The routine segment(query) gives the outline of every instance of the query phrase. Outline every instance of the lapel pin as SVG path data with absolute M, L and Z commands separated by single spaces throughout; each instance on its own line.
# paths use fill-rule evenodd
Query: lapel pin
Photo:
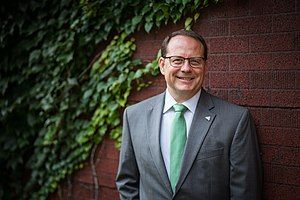
M 212 117 L 208 116 L 204 118 L 209 121 L 210 121 L 210 118 Z

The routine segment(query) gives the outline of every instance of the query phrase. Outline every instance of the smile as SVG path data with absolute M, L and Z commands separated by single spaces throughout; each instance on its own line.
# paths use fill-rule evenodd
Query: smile
M 194 79 L 193 77 L 180 77 L 176 76 L 178 79 L 190 81 Z

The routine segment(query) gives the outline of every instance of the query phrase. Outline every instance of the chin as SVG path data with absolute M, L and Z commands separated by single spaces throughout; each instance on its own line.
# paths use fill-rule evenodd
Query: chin
M 191 92 L 198 90 L 194 87 L 188 86 L 182 86 L 182 85 L 176 88 L 178 89 L 176 90 L 184 92 L 188 92 L 193 93 Z
M 196 94 L 201 88 L 202 87 L 181 87 L 183 86 L 175 88 L 178 89 L 176 90 L 183 94 L 185 94 L 189 96 L 192 95 L 192 96 Z
M 181 89 L 183 88 L 177 90 L 177 91 L 182 94 L 186 96 L 193 96 L 196 92 L 196 90 L 192 89 Z

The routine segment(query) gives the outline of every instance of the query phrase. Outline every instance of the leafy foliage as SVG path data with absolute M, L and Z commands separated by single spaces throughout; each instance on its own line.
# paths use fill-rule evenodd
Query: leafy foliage
M 184 0 L 146 1 L 127 0 L 121 1 L 89 0 L 59 0 L 45 1 L 31 0 L 24 2 L 12 0 L 4 2 L 0 7 L 1 11 L 0 54 L 0 133 L 0 199 L 46 199 L 48 195 L 56 189 L 60 180 L 83 166 L 83 162 L 88 158 L 93 147 L 101 142 L 104 135 L 108 134 L 120 144 L 121 125 L 120 120 L 120 112 L 127 104 L 127 99 L 131 91 L 147 85 L 141 81 L 141 77 L 150 74 L 154 75 L 158 73 L 156 60 L 143 66 L 140 60 L 133 60 L 132 56 L 136 48 L 131 34 L 139 30 L 151 31 L 154 27 L 158 27 L 171 21 L 175 23 L 184 16 L 193 14 L 195 16 L 187 18 L 185 25 L 187 29 L 199 16 L 199 9 L 217 1 Z M 98 44 L 105 49 L 98 55 L 93 55 Z M 91 61 L 92 56 L 96 58 Z

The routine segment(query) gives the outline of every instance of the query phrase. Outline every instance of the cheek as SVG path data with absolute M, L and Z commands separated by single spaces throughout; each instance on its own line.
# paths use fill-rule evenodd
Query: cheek
M 199 71 L 196 75 L 200 78 L 203 79 L 205 75 L 205 70 L 203 70 Z
M 168 68 L 165 68 L 164 71 L 164 75 L 170 78 L 174 76 L 175 76 L 176 72 L 175 73 L 172 69 Z

